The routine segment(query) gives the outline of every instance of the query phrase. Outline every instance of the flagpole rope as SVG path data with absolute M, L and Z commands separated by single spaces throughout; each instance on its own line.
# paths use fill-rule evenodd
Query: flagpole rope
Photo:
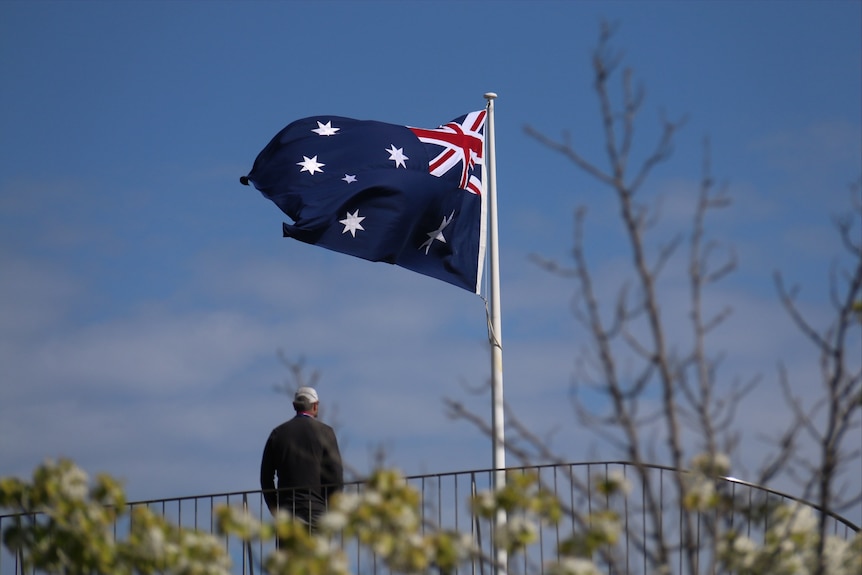
M 488 332 L 488 341 L 491 347 L 499 347 L 502 351 L 502 345 L 497 336 L 493 323 L 489 306 L 490 280 L 490 274 L 484 274 L 482 279 L 483 291 L 479 295 L 484 304 L 486 316 L 486 321 Z M 484 267 L 489 268 L 490 250 L 486 250 L 484 255 L 485 257 Z
M 482 297 L 485 305 L 486 319 L 488 330 L 488 339 L 489 343 L 492 347 L 495 346 L 502 350 L 502 346 L 495 332 L 492 319 L 488 301 L 487 297 Z

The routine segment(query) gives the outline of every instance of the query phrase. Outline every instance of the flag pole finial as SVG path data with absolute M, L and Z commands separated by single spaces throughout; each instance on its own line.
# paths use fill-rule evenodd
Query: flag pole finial
M 497 93 L 493 92 L 486 92 L 484 95 L 485 99 L 490 100 L 496 99 L 497 97 Z

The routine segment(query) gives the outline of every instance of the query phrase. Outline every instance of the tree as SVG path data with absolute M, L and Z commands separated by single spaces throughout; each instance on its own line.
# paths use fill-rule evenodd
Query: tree
M 127 534 L 123 539 L 114 533 L 119 521 L 129 513 L 123 488 L 116 480 L 106 475 L 100 475 L 92 481 L 85 472 L 69 460 L 47 462 L 36 469 L 30 482 L 15 478 L 0 478 L 0 508 L 20 513 L 2 533 L 3 545 L 12 553 L 21 557 L 24 572 L 38 571 L 65 575 L 150 573 L 163 572 L 191 575 L 226 575 L 230 573 L 230 560 L 221 543 L 215 536 L 177 527 L 154 513 L 147 507 L 135 507 L 129 518 Z
M 734 426 L 736 409 L 758 379 L 727 383 L 720 370 L 723 355 L 711 349 L 708 336 L 732 313 L 728 306 L 710 313 L 704 303 L 705 292 L 736 268 L 734 249 L 708 235 L 708 217 L 731 203 L 725 188 L 717 186 L 711 173 L 709 143 L 704 144 L 702 175 L 690 227 L 652 250 L 661 207 L 644 192 L 644 184 L 655 168 L 670 157 L 674 136 L 685 121 L 661 118 L 662 130 L 650 153 L 640 160 L 634 157 L 636 124 L 645 96 L 629 68 L 622 71 L 620 104 L 616 107 L 609 84 L 618 74 L 621 57 L 611 46 L 613 27 L 604 24 L 592 59 L 594 80 L 604 134 L 605 164 L 593 163 L 574 147 L 568 134 L 557 140 L 528 125 L 524 131 L 540 144 L 559 154 L 607 188 L 616 200 L 629 252 L 629 277 L 610 302 L 595 288 L 595 272 L 589 267 L 584 235 L 586 208 L 576 210 L 570 267 L 536 256 L 536 262 L 550 272 L 574 280 L 573 314 L 590 341 L 579 353 L 573 391 L 576 419 L 620 452 L 638 471 L 637 483 L 644 486 L 644 511 L 651 523 L 648 534 L 631 533 L 655 573 L 671 572 L 671 559 L 680 553 L 685 573 L 712 573 L 720 566 L 742 569 L 727 550 L 745 547 L 737 529 L 727 526 L 721 511 L 732 511 L 736 506 L 713 479 L 729 474 L 729 462 L 739 438 Z M 776 275 L 779 297 L 797 325 L 821 353 L 823 399 L 806 408 L 794 395 L 789 375 L 783 370 L 778 375 L 795 417 L 777 445 L 774 457 L 760 470 L 758 482 L 765 485 L 779 473 L 793 473 L 803 483 L 803 497 L 813 497 L 822 510 L 838 510 L 861 501 L 859 493 L 839 497 L 835 487 L 844 472 L 859 467 L 858 429 L 862 420 L 862 374 L 854 350 L 859 340 L 860 323 L 855 308 L 862 297 L 862 246 L 857 228 L 862 212 L 858 206 L 837 224 L 851 259 L 851 267 L 833 275 L 834 324 L 821 331 L 807 322 L 794 304 L 794 290 L 785 288 L 780 275 Z M 658 280 L 684 247 L 687 273 L 689 332 L 687 342 L 670 342 L 671 321 L 663 309 Z M 507 449 L 520 463 L 560 461 L 559 457 L 509 409 Z M 673 498 L 682 510 L 679 538 L 668 533 L 659 485 L 646 465 L 659 458 L 678 470 L 692 469 L 691 473 L 676 473 Z M 813 557 L 806 560 L 810 573 L 826 573 L 826 514 L 820 514 Z M 457 400 L 446 400 L 451 417 L 468 420 L 490 437 L 491 431 L 481 414 L 467 411 Z M 808 434 L 819 445 L 820 461 L 808 462 L 797 448 L 801 434 Z M 625 573 L 609 551 L 602 559 L 614 572 Z M 773 564 L 788 554 L 767 546 Z M 591 520 L 576 509 L 569 509 L 585 527 Z M 783 523 L 788 532 L 796 529 L 786 517 Z M 587 488 L 573 476 L 576 489 Z M 604 406 L 596 413 L 597 398 Z
M 834 270 L 830 282 L 831 303 L 834 311 L 832 323 L 820 331 L 806 319 L 795 303 L 796 288 L 786 288 L 782 274 L 775 273 L 775 281 L 782 304 L 798 327 L 818 351 L 823 397 L 807 406 L 795 396 L 790 377 L 784 367 L 780 366 L 780 382 L 786 401 L 795 416 L 782 438 L 780 451 L 763 474 L 764 482 L 784 466 L 799 477 L 805 498 L 813 498 L 821 508 L 841 511 L 862 503 L 862 490 L 851 494 L 844 493 L 839 484 L 842 476 L 858 474 L 862 446 L 852 440 L 859 437 L 862 406 L 862 371 L 853 368 L 851 359 L 858 343 L 853 336 L 854 329 L 858 335 L 862 319 L 859 311 L 862 300 L 862 240 L 856 227 L 862 220 L 862 202 L 859 198 L 862 182 L 860 178 L 860 184 L 851 187 L 851 193 L 856 202 L 852 213 L 836 219 L 836 225 L 846 250 L 855 262 L 855 269 Z M 811 462 L 794 451 L 799 437 L 804 434 L 818 446 L 819 461 Z M 821 535 L 817 551 L 821 556 L 824 551 L 826 527 L 825 517 L 821 516 L 818 530 Z

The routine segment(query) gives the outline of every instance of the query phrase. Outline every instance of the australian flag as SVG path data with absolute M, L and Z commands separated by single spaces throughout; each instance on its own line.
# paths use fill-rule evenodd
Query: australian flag
M 470 113 L 431 130 L 336 116 L 317 116 L 296 120 L 280 131 L 258 155 L 250 173 L 240 179 L 245 184 L 251 183 L 293 220 L 283 225 L 283 236 L 365 259 L 394 264 L 478 293 L 481 281 L 484 246 L 482 169 L 485 110 Z

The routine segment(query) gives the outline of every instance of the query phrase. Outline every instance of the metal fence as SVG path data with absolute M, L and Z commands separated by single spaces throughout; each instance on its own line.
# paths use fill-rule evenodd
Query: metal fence
M 860 528 L 841 516 L 781 492 L 730 478 L 718 482 L 724 496 L 736 503 L 721 512 L 721 516 L 683 513 L 675 488 L 679 472 L 671 468 L 656 465 L 636 466 L 630 462 L 606 462 L 578 463 L 509 468 L 506 473 L 533 473 L 545 488 L 552 491 L 568 512 L 562 523 L 540 526 L 537 541 L 524 552 L 509 557 L 508 572 L 513 575 L 543 573 L 545 564 L 556 557 L 559 544 L 569 535 L 582 527 L 581 518 L 609 504 L 604 497 L 596 494 L 595 483 L 611 476 L 624 477 L 634 488 L 613 503 L 624 523 L 621 539 L 615 550 L 614 560 L 603 562 L 606 573 L 649 574 L 648 541 L 659 531 L 665 541 L 671 541 L 673 573 L 691 573 L 690 563 L 683 560 L 683 521 L 693 521 L 698 537 L 702 527 L 705 540 L 709 523 L 719 520 L 756 541 L 762 542 L 768 515 L 753 513 L 759 509 L 786 503 L 797 503 L 808 507 L 827 522 L 827 533 L 846 539 L 853 538 Z M 495 471 L 482 470 L 411 476 L 404 479 L 421 494 L 423 525 L 469 533 L 485 557 L 493 557 L 492 536 L 494 526 L 491 521 L 474 518 L 470 508 L 471 495 L 492 488 Z M 260 520 L 270 517 L 260 490 L 255 490 L 134 502 L 128 508 L 143 506 L 181 527 L 216 534 L 214 509 L 222 505 L 243 507 Z M 225 548 L 232 560 L 235 574 L 260 575 L 260 559 L 272 550 L 272 543 L 245 544 L 236 538 L 221 535 Z M 341 537 L 338 542 L 349 558 L 351 571 L 359 575 L 389 573 L 376 556 L 353 540 Z M 23 575 L 20 558 L 4 548 L 0 552 L 0 575 Z M 487 561 L 478 560 L 458 572 L 473 575 L 490 575 L 494 570 Z M 129 514 L 125 514 L 114 527 L 114 537 L 123 538 L 128 532 Z M 661 509 L 658 524 L 649 512 L 648 496 Z M 347 493 L 361 493 L 365 483 L 355 482 L 344 486 Z M 17 518 L 13 515 L 0 515 L 0 533 Z M 702 559 L 698 557 L 697 571 L 710 562 L 709 549 L 705 547 Z

